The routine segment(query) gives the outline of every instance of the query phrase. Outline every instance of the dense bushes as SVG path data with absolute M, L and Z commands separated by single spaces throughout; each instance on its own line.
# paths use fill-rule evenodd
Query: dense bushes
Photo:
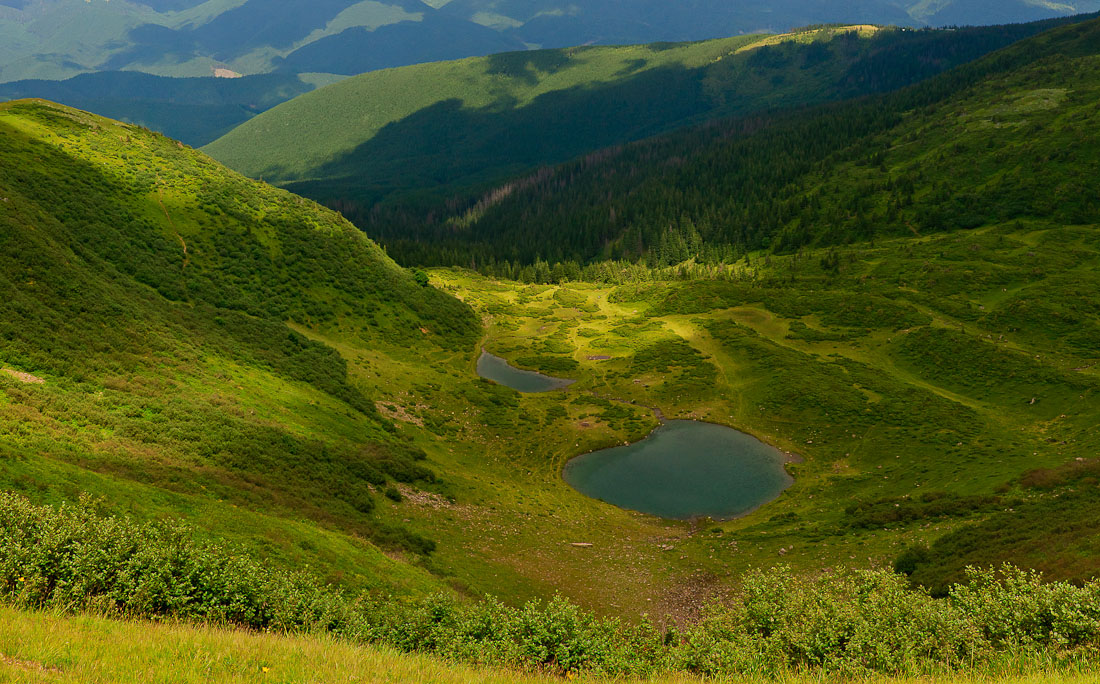
M 952 517 L 964 517 L 1005 506 L 1005 501 L 999 496 L 962 496 L 939 492 L 926 492 L 918 497 L 886 498 L 870 502 L 855 501 L 845 509 L 846 523 L 849 527 L 856 529 L 867 529 L 880 528 L 892 525 L 904 525 L 934 519 Z
M 596 617 L 560 598 L 513 608 L 490 599 L 469 605 L 442 595 L 410 604 L 367 595 L 354 600 L 303 575 L 275 571 L 223 547 L 196 542 L 183 526 L 104 516 L 90 500 L 61 508 L 37 507 L 12 494 L 0 495 L 0 589 L 8 601 L 20 606 L 99 610 L 131 617 L 173 617 L 214 621 L 261 629 L 323 629 L 351 639 L 460 660 L 550 671 L 634 675 L 673 670 L 709 675 L 780 675 L 791 670 L 851 674 L 879 673 L 915 675 L 959 670 L 978 671 L 1004 656 L 1041 659 L 1044 664 L 1075 658 L 1095 659 L 1100 645 L 1100 580 L 1078 587 L 1063 583 L 1044 584 L 1038 574 L 1005 567 L 1000 570 L 968 570 L 968 583 L 954 586 L 945 600 L 909 589 L 904 576 L 881 570 L 828 572 L 811 578 L 784 568 L 749 573 L 736 600 L 709 606 L 699 624 L 663 633 L 647 620 L 636 624 Z
M 290 629 L 327 621 L 343 608 L 337 596 L 325 590 L 304 575 L 273 572 L 257 562 L 223 547 L 197 543 L 186 527 L 165 523 L 139 523 L 129 518 L 107 517 L 98 512 L 96 503 L 86 498 L 77 505 L 56 508 L 36 507 L 14 494 L 0 495 L 0 585 L 16 605 L 77 609 L 91 608 L 134 617 L 170 616 L 191 619 L 221 621 L 255 628 Z

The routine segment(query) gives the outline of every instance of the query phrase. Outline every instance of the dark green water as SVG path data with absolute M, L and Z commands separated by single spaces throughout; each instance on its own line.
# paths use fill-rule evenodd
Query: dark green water
M 685 519 L 706 516 L 721 520 L 736 517 L 773 500 L 794 482 L 783 467 L 785 458 L 782 452 L 748 435 L 724 426 L 694 421 L 673 420 L 663 424 L 647 438 L 634 444 L 597 451 L 572 459 L 562 473 L 565 481 L 582 493 L 620 507 L 672 519 Z
M 563 388 L 575 382 L 575 380 L 556 378 L 532 371 L 518 369 L 509 365 L 506 360 L 483 351 L 477 362 L 477 374 L 482 377 L 524 393 L 545 392 Z

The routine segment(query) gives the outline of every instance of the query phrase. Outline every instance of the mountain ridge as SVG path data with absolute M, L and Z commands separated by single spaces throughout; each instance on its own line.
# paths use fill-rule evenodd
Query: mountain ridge
M 608 0 L 582 6 L 563 5 L 556 0 L 457 0 L 431 3 L 420 0 L 325 0 L 321 2 L 254 0 L 160 2 L 156 0 L 118 4 L 72 0 L 21 0 L 0 6 L 0 82 L 40 78 L 59 79 L 90 71 L 137 70 L 164 76 L 206 76 L 219 67 L 250 75 L 278 70 L 309 72 L 332 70 L 348 76 L 369 69 L 488 54 L 531 47 L 557 48 L 588 43 L 609 44 L 696 40 L 756 32 L 784 32 L 796 26 L 819 23 L 866 23 L 923 26 L 1029 21 L 1100 9 L 1097 0 L 1075 0 L 1071 2 L 960 0 L 944 3 L 891 0 L 862 0 L 854 5 L 802 0 L 741 3 L 734 7 L 718 0 L 694 0 L 690 7 L 668 5 L 657 0 L 636 0 L 630 6 Z
M 696 43 L 522 52 L 364 74 L 309 93 L 265 112 L 203 148 L 206 152 L 250 176 L 261 177 L 338 209 L 360 226 L 390 239 L 429 212 L 439 221 L 471 192 L 489 192 L 515 174 L 704 121 L 794 108 L 898 89 L 1075 18 L 1029 24 L 950 31 L 881 29 L 867 26 L 813 28 L 781 36 L 739 37 Z
M 1070 60 L 1090 56 L 1089 42 L 1100 24 L 1095 18 L 1046 32 L 983 59 L 893 94 L 878 95 L 869 100 L 825 105 L 803 112 L 778 112 L 769 117 L 747 117 L 675 132 L 540 172 L 537 182 L 516 181 L 517 189 L 487 206 L 482 195 L 451 200 L 452 206 L 478 208 L 469 216 L 463 210 L 440 214 L 437 207 L 403 217 L 403 209 L 376 209 L 373 220 L 360 213 L 360 224 L 412 263 L 432 253 L 452 252 L 465 239 L 466 263 L 475 255 L 529 264 L 539 257 L 551 260 L 653 256 L 669 227 L 695 225 L 703 239 L 750 250 L 773 246 L 793 250 L 804 244 L 827 244 L 871 236 L 870 227 L 898 234 L 931 226 L 982 225 L 988 217 L 1004 215 L 1004 207 L 1040 201 L 1048 174 L 1032 178 L 1033 187 L 1009 202 L 1009 189 L 998 201 L 980 192 L 957 205 L 957 211 L 934 207 L 984 184 L 973 177 L 961 185 L 948 183 L 950 154 L 936 154 L 936 173 L 944 174 L 932 193 L 928 171 L 891 169 L 891 155 L 920 141 L 920 131 L 904 128 L 911 109 L 934 121 L 937 107 L 984 80 L 1034 65 L 1029 79 L 1041 80 L 1043 58 Z M 850 182 L 881 169 L 878 180 L 859 180 L 860 192 L 832 187 L 831 197 L 844 206 L 830 207 L 810 184 L 843 170 Z M 994 125 L 973 136 L 1003 150 L 1006 160 L 1027 154 L 1006 143 L 1015 127 Z M 552 229 L 557 238 L 551 255 L 544 240 L 502 236 L 522 224 L 534 237 Z M 1063 155 L 1076 153 L 1078 146 L 1060 147 L 1070 129 L 1036 141 Z M 1071 63 L 1051 67 L 1052 80 L 1074 78 Z M 872 202 L 867 188 L 881 189 L 882 182 L 892 188 Z M 959 135 L 959 149 L 969 149 L 968 132 L 951 128 Z M 823 225 L 845 225 L 831 238 L 825 238 Z M 1073 102 L 1080 116 L 1088 116 L 1079 92 Z M 493 236 L 475 247 L 479 230 Z M 1044 117 L 1043 104 L 1024 116 Z M 497 238 L 509 246 L 493 256 Z M 928 122 L 924 134 L 934 134 L 940 127 Z M 463 225 L 461 240 L 450 226 Z M 737 159 L 750 160 L 752 166 L 738 166 Z M 564 245 L 587 245 L 578 252 Z M 909 183 L 914 182 L 915 200 L 910 197 Z M 854 228 L 855 215 L 863 228 Z M 785 151 L 802 150 L 797 157 Z M 671 157 L 677 164 L 660 163 Z M 1067 170 L 1085 168 L 1069 164 Z

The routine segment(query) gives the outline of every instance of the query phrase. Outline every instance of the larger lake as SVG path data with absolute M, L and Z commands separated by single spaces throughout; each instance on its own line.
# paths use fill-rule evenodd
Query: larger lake
M 573 459 L 564 467 L 563 478 L 581 493 L 620 507 L 672 519 L 687 519 L 704 516 L 719 519 L 729 519 L 746 513 L 776 498 L 794 482 L 785 469 L 784 453 L 748 435 L 724 426 L 694 421 L 672 420 L 661 425 L 647 438 L 634 444 L 597 451 Z
M 545 392 L 563 388 L 575 382 L 574 380 L 551 377 L 537 372 L 519 369 L 510 365 L 505 359 L 483 351 L 477 362 L 477 372 L 479 376 L 524 393 L 532 393 Z

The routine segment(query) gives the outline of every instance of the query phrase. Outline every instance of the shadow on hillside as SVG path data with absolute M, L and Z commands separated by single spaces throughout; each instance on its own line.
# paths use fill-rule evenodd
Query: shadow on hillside
M 1051 27 L 1056 21 L 1031 24 L 943 31 L 884 32 L 865 40 L 853 33 L 836 35 L 831 41 L 806 44 L 789 42 L 732 55 L 700 68 L 668 66 L 629 73 L 611 83 L 598 83 L 545 93 L 525 105 L 512 101 L 481 108 L 467 108 L 458 100 L 441 101 L 384 127 L 371 139 L 341 157 L 307 173 L 314 180 L 285 183 L 290 190 L 336 207 L 361 226 L 367 226 L 372 205 L 401 196 L 437 199 L 463 188 L 476 188 L 543 165 L 556 164 L 598 149 L 626 143 L 711 119 L 815 104 L 893 90 L 920 81 Z M 570 61 L 566 50 L 498 55 L 490 59 L 489 73 L 532 84 L 538 73 L 559 69 Z M 372 224 L 372 233 L 382 237 L 390 229 Z

